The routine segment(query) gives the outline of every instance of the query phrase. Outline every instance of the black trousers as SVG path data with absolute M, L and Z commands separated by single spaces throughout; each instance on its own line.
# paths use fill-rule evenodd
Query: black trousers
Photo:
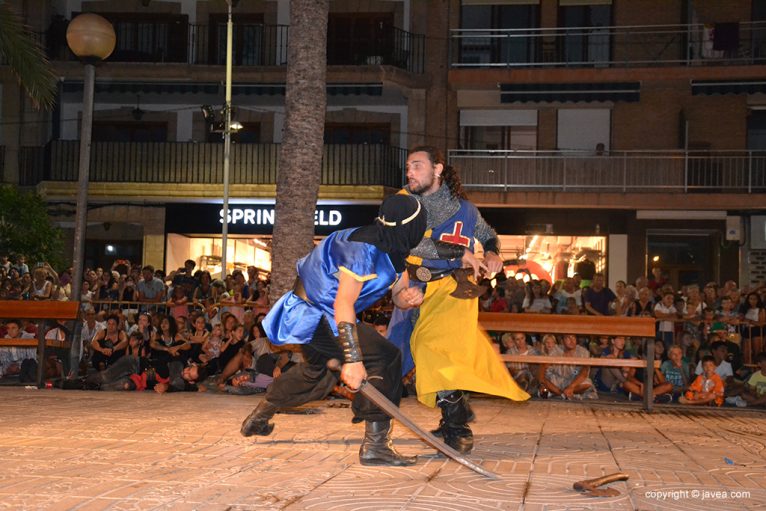
M 268 388 L 265 398 L 268 402 L 278 407 L 290 407 L 299 406 L 311 401 L 324 399 L 332 390 L 339 380 L 340 373 L 331 371 L 327 367 L 327 362 L 331 359 L 343 360 L 343 352 L 327 321 L 323 319 L 315 331 L 310 342 L 301 346 L 306 361 L 296 365 L 276 379 Z M 361 323 L 357 326 L 364 367 L 366 369 L 368 382 L 376 388 L 398 407 L 401 397 L 401 353 L 399 349 L 375 331 L 373 327 Z M 354 422 L 387 420 L 388 416 L 358 392 L 352 403 Z
M 92 374 L 88 376 L 86 381 L 91 384 L 95 384 L 100 385 L 101 390 L 125 390 L 125 384 L 128 383 L 130 375 L 141 373 L 141 361 L 138 356 L 129 355 L 125 355 L 104 370 Z

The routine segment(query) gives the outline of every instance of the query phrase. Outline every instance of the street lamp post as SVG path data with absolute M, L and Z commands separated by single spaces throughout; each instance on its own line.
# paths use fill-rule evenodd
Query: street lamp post
M 228 225 L 229 199 L 229 183 L 231 140 L 231 92 L 232 70 L 232 43 L 233 37 L 232 4 L 233 0 L 227 0 L 228 11 L 227 30 L 226 61 L 225 94 L 224 117 L 223 123 L 224 149 L 223 176 L 223 209 L 224 213 L 222 227 L 221 279 L 225 279 L 227 272 Z
M 99 15 L 87 13 L 76 16 L 70 23 L 66 33 L 66 37 L 69 48 L 84 64 L 83 106 L 81 127 L 77 198 L 76 199 L 76 218 L 74 239 L 72 299 L 76 300 L 80 299 L 84 267 L 84 241 L 87 225 L 87 203 L 94 95 L 95 77 L 95 64 L 105 59 L 113 52 L 117 40 L 111 23 Z

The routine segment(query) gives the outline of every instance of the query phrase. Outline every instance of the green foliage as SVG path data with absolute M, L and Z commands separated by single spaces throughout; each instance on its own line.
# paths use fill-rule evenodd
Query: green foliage
M 59 228 L 52 225 L 48 216 L 45 202 L 36 193 L 22 193 L 15 186 L 7 185 L 0 185 L 0 254 L 11 255 L 21 254 L 26 256 L 28 263 L 47 261 L 55 268 L 60 268 L 63 263 L 63 249 L 62 234 Z
M 35 104 L 47 109 L 51 108 L 55 102 L 56 82 L 55 75 L 42 48 L 33 38 L 27 27 L 25 27 L 21 19 L 6 2 L 0 0 L 0 62 L 4 59 L 27 93 L 30 98 Z

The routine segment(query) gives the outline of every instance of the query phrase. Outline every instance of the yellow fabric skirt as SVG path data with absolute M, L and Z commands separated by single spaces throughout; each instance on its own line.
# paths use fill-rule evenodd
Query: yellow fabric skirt
M 416 369 L 416 387 L 419 401 L 430 407 L 436 407 L 436 392 L 444 390 L 463 390 L 499 396 L 518 401 L 527 400 L 530 396 L 515 383 L 505 365 L 499 357 L 486 333 L 478 324 L 478 299 L 458 299 L 448 295 L 456 289 L 457 282 L 452 278 L 444 278 L 427 285 L 424 302 L 420 308 L 420 314 L 411 337 L 411 349 Z

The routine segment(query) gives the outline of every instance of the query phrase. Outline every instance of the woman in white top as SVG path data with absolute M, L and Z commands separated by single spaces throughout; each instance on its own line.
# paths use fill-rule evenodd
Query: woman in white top
M 50 300 L 53 286 L 51 282 L 47 280 L 47 270 L 43 267 L 39 267 L 35 269 L 33 274 L 32 291 L 31 295 L 33 300 Z
M 550 313 L 552 309 L 552 306 L 549 298 L 543 292 L 542 287 L 539 281 L 533 281 L 528 286 L 528 292 L 523 302 L 522 307 L 523 312 L 532 313 Z
M 740 307 L 739 311 L 741 322 L 740 329 L 742 337 L 742 349 L 745 363 L 750 364 L 756 355 L 763 351 L 763 336 L 764 322 L 766 322 L 766 312 L 758 294 L 753 291 L 747 295 L 745 302 Z

